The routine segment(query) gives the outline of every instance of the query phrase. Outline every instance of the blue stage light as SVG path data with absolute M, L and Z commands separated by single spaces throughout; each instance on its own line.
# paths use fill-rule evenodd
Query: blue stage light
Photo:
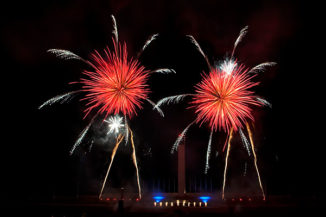
M 163 199 L 165 198 L 162 196 L 154 196 L 153 199 L 156 200 L 154 201 L 158 203 Z
M 202 196 L 198 198 L 201 199 L 204 203 L 208 203 L 206 202 L 212 198 L 209 196 Z

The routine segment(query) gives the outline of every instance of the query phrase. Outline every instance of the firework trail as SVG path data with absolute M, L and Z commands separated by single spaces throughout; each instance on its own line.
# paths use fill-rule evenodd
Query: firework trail
M 61 49 L 49 49 L 47 52 L 54 54 L 57 58 L 65 60 L 69 60 L 74 59 L 82 61 L 86 63 L 88 63 L 88 61 L 87 61 L 70 51 Z
M 236 49 L 238 45 L 242 40 L 244 38 L 248 31 L 248 26 L 246 26 L 242 29 L 241 29 L 240 33 L 234 44 L 233 51 L 232 49 L 231 59 L 234 55 L 235 49 Z
M 128 144 L 129 134 L 128 122 L 126 116 L 124 116 L 125 120 L 124 118 L 125 122 L 125 125 L 124 123 L 125 129 L 125 146 Z
M 226 177 L 226 173 L 228 165 L 228 161 L 230 149 L 231 145 L 230 144 L 233 134 L 233 128 L 231 128 L 231 130 L 229 134 L 228 140 L 227 151 L 225 161 L 225 165 L 223 179 L 222 195 L 222 199 L 224 200 L 225 198 L 225 194 L 224 196 L 225 191 Z
M 248 156 L 252 156 L 251 155 L 249 147 L 249 143 L 246 137 L 241 129 L 239 129 L 239 131 L 241 138 L 242 142 L 248 153 Z
M 261 64 L 260 64 L 256 66 L 251 69 L 250 69 L 248 73 L 254 73 L 263 72 L 267 66 L 268 67 L 274 66 L 277 64 L 274 62 L 266 62 Z
M 114 35 L 115 41 L 118 45 L 119 40 L 118 39 L 118 32 L 116 20 L 114 16 L 112 14 L 111 16 L 113 27 L 112 34 Z
M 91 140 L 91 143 L 88 149 L 88 152 L 91 152 L 94 142 L 94 140 Z
M 78 93 L 82 91 L 72 91 L 70 92 L 56 96 L 48 100 L 38 107 L 38 109 L 42 109 L 45 106 L 50 106 L 55 103 L 60 103 L 58 102 L 62 103 L 60 104 L 68 102 L 71 99 Z
M 132 159 L 136 169 L 137 180 L 138 190 L 139 195 L 139 199 L 141 199 L 141 189 L 139 177 L 139 172 L 137 162 L 136 156 L 136 152 L 133 138 L 133 133 L 131 129 L 129 127 L 130 133 L 130 135 L 132 147 L 133 150 L 132 155 Z
M 205 53 L 204 53 L 202 49 L 198 43 L 192 35 L 186 35 L 188 36 L 185 36 L 189 38 L 191 43 L 194 44 L 197 49 L 201 54 L 204 58 L 206 62 L 208 67 L 210 67 L 210 64 L 208 58 Z
M 155 107 L 159 107 L 164 104 L 168 105 L 172 103 L 176 103 L 174 104 L 181 102 L 186 96 L 190 96 L 194 94 L 180 94 L 182 95 L 178 95 L 167 97 L 166 97 L 158 101 Z
M 93 123 L 95 119 L 97 116 L 96 114 L 91 120 L 84 130 L 81 133 L 74 144 L 69 153 L 70 153 L 71 156 L 78 145 L 79 146 L 87 133 L 89 129 Z
M 99 196 L 99 198 L 101 198 L 106 182 L 112 165 L 114 158 L 116 154 L 117 148 L 118 150 L 119 145 L 123 139 L 124 137 L 123 135 L 119 134 L 116 140 L 116 143 L 113 149 L 111 156 L 111 160 L 106 174 L 103 182 L 101 190 Z
M 157 104 L 156 104 L 152 101 L 148 99 L 145 99 L 153 106 L 153 110 L 157 110 L 158 113 L 163 117 L 164 117 L 164 113 L 163 112 Z
M 256 97 L 256 100 L 263 104 L 264 105 L 270 107 L 268 108 L 272 108 L 272 104 L 270 103 L 266 100 L 262 98 L 258 97 Z
M 247 172 L 247 162 L 245 162 L 244 169 L 243 176 L 246 176 Z
M 255 151 L 254 143 L 253 142 L 252 133 L 250 129 L 250 127 L 248 123 L 246 123 L 247 130 L 249 135 L 251 146 L 254 157 L 254 162 L 257 174 L 260 187 L 262 192 L 263 198 L 264 201 L 266 199 L 262 184 L 259 171 L 257 164 L 257 157 Z
M 213 131 L 211 131 L 210 134 L 208 145 L 206 155 L 206 161 L 205 170 L 205 174 L 207 174 L 209 167 L 209 162 L 211 150 L 211 146 L 212 140 Z
M 183 139 L 184 139 L 187 132 L 191 125 L 192 125 L 196 122 L 194 121 L 190 123 L 182 132 L 178 137 L 173 146 L 171 150 L 172 155 L 175 152 L 173 151 L 177 151 L 179 145 Z
M 137 56 L 139 57 L 142 53 L 148 46 L 153 40 L 158 39 L 156 38 L 160 35 L 156 33 L 157 34 L 154 34 L 151 36 L 149 38 L 145 43 L 142 48 L 140 52 L 139 52 Z
M 157 69 L 151 72 L 154 73 L 158 73 L 167 74 L 172 73 L 176 74 L 176 71 L 172 69 L 160 68 L 161 69 Z
M 113 26 L 113 49 L 107 48 L 103 50 L 103 55 L 95 50 L 90 56 L 90 61 L 82 58 L 70 51 L 59 49 L 51 49 L 47 51 L 64 60 L 79 60 L 87 64 L 88 69 L 83 71 L 83 76 L 79 82 L 70 82 L 73 83 L 78 83 L 82 86 L 80 90 L 72 91 L 52 98 L 43 103 L 39 108 L 40 109 L 48 105 L 60 102 L 61 103 L 67 102 L 78 93 L 83 94 L 81 101 L 85 102 L 84 118 L 90 115 L 92 116 L 91 120 L 84 130 L 80 134 L 70 151 L 70 156 L 82 142 L 96 118 L 101 116 L 104 122 L 109 122 L 109 126 L 110 130 L 108 134 L 117 134 L 120 127 L 125 127 L 125 135 L 119 134 L 118 138 L 111 157 L 111 162 L 104 181 L 102 187 L 100 195 L 101 196 L 117 149 L 124 137 L 127 146 L 129 138 L 129 131 L 131 134 L 131 140 L 133 152 L 132 156 L 136 169 L 139 194 L 141 197 L 141 191 L 139 183 L 139 176 L 134 142 L 132 132 L 128 125 L 128 120 L 137 114 L 137 110 L 143 109 L 143 103 L 148 102 L 162 116 L 164 116 L 163 112 L 158 105 L 147 98 L 150 91 L 147 82 L 150 75 L 154 73 L 166 74 L 171 73 L 176 73 L 175 70 L 168 68 L 160 68 L 153 70 L 147 70 L 140 63 L 137 58 L 128 58 L 127 47 L 125 43 L 121 44 L 119 41 L 117 23 L 115 17 L 111 15 Z M 138 55 L 139 56 L 150 44 L 154 40 L 158 37 L 158 34 L 153 34 L 145 43 Z M 117 115 L 122 115 L 124 118 L 124 124 L 122 124 L 122 116 L 117 120 Z
M 196 48 L 203 57 L 207 63 L 209 71 L 208 73 L 203 73 L 201 82 L 195 86 L 195 94 L 182 94 L 163 98 L 156 103 L 159 106 L 167 105 L 173 103 L 178 103 L 183 100 L 187 96 L 191 96 L 190 107 L 195 109 L 196 118 L 187 127 L 177 138 L 172 148 L 172 152 L 177 149 L 178 145 L 184 137 L 189 127 L 195 123 L 201 125 L 205 123 L 209 126 L 211 132 L 206 155 L 205 174 L 209 168 L 209 158 L 211 150 L 211 139 L 213 131 L 224 131 L 227 135 L 223 149 L 223 153 L 227 145 L 227 151 L 225 161 L 225 165 L 222 196 L 224 200 L 224 193 L 229 154 L 232 139 L 235 133 L 239 131 L 240 136 L 249 156 L 251 155 L 249 142 L 242 130 L 249 120 L 253 121 L 252 106 L 266 106 L 271 107 L 271 104 L 266 100 L 255 95 L 251 89 L 260 83 L 251 81 L 258 73 L 263 71 L 268 67 L 274 66 L 277 63 L 271 62 L 262 63 L 250 69 L 243 64 L 237 61 L 234 57 L 235 50 L 248 32 L 248 25 L 241 30 L 239 35 L 235 41 L 230 58 L 227 58 L 220 63 L 213 66 L 210 64 L 208 58 L 201 48 L 199 44 L 192 35 L 187 35 L 190 41 Z M 258 168 L 257 171 L 259 177 Z

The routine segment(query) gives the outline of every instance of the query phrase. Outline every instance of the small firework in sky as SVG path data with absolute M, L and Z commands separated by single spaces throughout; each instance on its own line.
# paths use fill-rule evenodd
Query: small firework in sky
M 220 64 L 212 66 L 207 57 L 194 37 L 190 35 L 187 36 L 191 42 L 201 54 L 204 58 L 209 68 L 209 72 L 202 75 L 202 81 L 196 85 L 194 94 L 184 94 L 167 97 L 162 99 L 157 103 L 157 107 L 165 104 L 178 103 L 188 96 L 191 96 L 190 107 L 195 109 L 196 119 L 189 124 L 178 137 L 172 148 L 172 153 L 177 150 L 178 146 L 184 138 L 188 130 L 194 123 L 207 124 L 211 131 L 208 143 L 206 158 L 205 174 L 209 168 L 209 162 L 211 150 L 212 137 L 213 131 L 222 130 L 226 132 L 227 136 L 223 150 L 228 146 L 227 150 L 224 177 L 222 198 L 224 198 L 224 192 L 226 172 L 231 140 L 235 132 L 240 131 L 241 137 L 250 156 L 248 141 L 241 129 L 246 127 L 250 138 L 251 147 L 254 154 L 256 168 L 260 186 L 265 199 L 265 195 L 262 186 L 258 169 L 252 136 L 248 122 L 254 120 L 252 113 L 253 106 L 260 106 L 264 105 L 270 107 L 272 106 L 268 101 L 255 95 L 251 88 L 256 86 L 260 83 L 251 81 L 257 72 L 262 71 L 267 67 L 275 65 L 274 61 L 260 64 L 250 69 L 243 64 L 241 64 L 233 57 L 236 48 L 248 31 L 247 26 L 241 30 L 239 35 L 234 44 L 233 50 L 230 58 L 226 59 Z
M 76 90 L 53 97 L 42 104 L 38 109 L 57 103 L 64 103 L 69 101 L 78 94 L 82 94 L 81 100 L 86 102 L 85 107 L 85 117 L 91 116 L 91 120 L 86 127 L 81 133 L 72 147 L 70 153 L 71 155 L 82 142 L 97 117 L 101 117 L 104 122 L 108 122 L 110 128 L 108 134 L 113 133 L 118 134 L 116 138 L 116 143 L 112 152 L 111 161 L 104 180 L 99 197 L 101 197 L 113 160 L 120 143 L 124 138 L 127 145 L 129 138 L 129 131 L 131 144 L 133 150 L 132 157 L 136 170 L 139 198 L 141 198 L 141 192 L 135 147 L 133 139 L 133 133 L 128 123 L 128 119 L 130 119 L 137 114 L 137 110 L 142 109 L 142 105 L 146 101 L 158 111 L 161 116 L 164 116 L 162 110 L 152 101 L 147 97 L 150 92 L 147 81 L 151 73 L 157 73 L 165 74 L 170 73 L 175 73 L 174 69 L 162 68 L 154 70 L 147 70 L 141 65 L 137 59 L 128 58 L 127 47 L 125 43 L 121 45 L 118 39 L 118 33 L 116 21 L 113 15 L 111 16 L 113 23 L 113 42 L 114 50 L 108 48 L 104 49 L 102 56 L 98 51 L 94 51 L 91 55 L 92 61 L 86 60 L 69 51 L 60 49 L 50 49 L 49 52 L 64 60 L 77 59 L 87 64 L 89 68 L 83 72 L 84 77 L 78 82 L 71 83 L 82 83 L 82 89 Z M 138 55 L 139 57 L 145 49 L 149 46 L 151 42 L 157 38 L 159 34 L 153 34 L 145 43 Z M 120 128 L 124 128 L 124 133 L 120 132 Z
M 112 116 L 107 120 L 103 120 L 108 123 L 109 130 L 108 130 L 107 134 L 113 133 L 118 134 L 120 129 L 120 128 L 124 127 L 124 124 L 122 124 L 123 120 L 123 117 L 118 116 L 120 115 L 114 115 L 116 116 Z

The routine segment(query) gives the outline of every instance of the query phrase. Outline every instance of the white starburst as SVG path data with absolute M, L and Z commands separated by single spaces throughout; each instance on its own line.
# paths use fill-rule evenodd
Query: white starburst
M 220 69 L 226 73 L 228 75 L 230 75 L 234 70 L 237 66 L 237 63 L 235 61 L 231 60 L 224 60 L 222 64 L 220 65 Z
M 112 116 L 107 120 L 103 120 L 108 123 L 109 130 L 107 134 L 113 133 L 113 131 L 116 135 L 118 133 L 121 127 L 124 127 L 124 124 L 122 124 L 123 120 L 123 117 L 118 116 L 120 115 L 114 115 L 116 116 Z

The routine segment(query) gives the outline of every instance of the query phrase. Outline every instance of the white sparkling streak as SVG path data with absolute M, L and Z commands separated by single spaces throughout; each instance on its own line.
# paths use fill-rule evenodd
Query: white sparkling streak
M 176 151 L 177 151 L 179 145 L 182 140 L 184 139 L 185 135 L 187 132 L 189 128 L 195 121 L 194 121 L 190 123 L 183 131 L 178 137 L 173 146 L 171 150 L 171 154 L 175 153 L 173 152 Z
M 128 127 L 129 129 L 128 122 L 126 116 L 127 115 L 124 116 L 125 120 L 125 139 L 124 137 L 125 141 L 125 147 L 128 143 L 129 135 L 129 131 Z
M 174 69 L 166 68 L 161 68 L 151 71 L 153 73 L 158 73 L 167 74 L 172 73 L 176 74 L 176 71 Z
M 71 91 L 73 92 L 69 92 L 64 94 L 58 95 L 48 100 L 38 107 L 38 109 L 42 109 L 45 106 L 60 102 L 61 104 L 69 101 L 76 93 L 81 92 L 79 91 Z
M 211 146 L 212 140 L 213 130 L 211 130 L 208 144 L 206 155 L 206 161 L 205 170 L 205 174 L 207 174 L 209 167 L 209 162 L 211 150 Z
M 239 129 L 240 134 L 241 138 L 242 141 L 247 151 L 249 156 L 251 156 L 250 148 L 249 147 L 249 143 L 246 137 L 241 129 Z
M 201 48 L 199 44 L 196 40 L 192 35 L 186 35 L 186 38 L 187 36 L 190 40 L 192 44 L 193 43 L 197 49 L 201 54 L 204 58 L 209 68 L 210 68 L 210 64 L 208 58 Z
M 244 176 L 246 176 L 247 172 L 247 162 L 245 162 L 244 169 L 243 177 Z
M 247 33 L 248 31 L 248 26 L 246 26 L 242 29 L 241 29 L 240 33 L 237 39 L 234 44 L 234 46 L 231 57 L 233 57 L 235 50 L 238 45 L 242 40 Z
M 166 97 L 162 99 L 157 102 L 156 106 L 159 107 L 162 105 L 166 104 L 169 105 L 170 103 L 174 103 L 174 104 L 178 103 L 182 100 L 187 96 L 193 95 L 191 94 L 180 94 L 182 95 L 177 95 Z
M 251 69 L 250 69 L 248 73 L 254 73 L 263 72 L 267 66 L 268 67 L 274 66 L 278 63 L 274 62 L 264 62 L 266 63 L 262 63 L 256 66 Z
M 81 132 L 78 138 L 74 144 L 71 150 L 70 151 L 70 155 L 72 155 L 77 146 L 79 146 L 87 133 L 92 124 L 97 116 L 96 114 L 91 120 L 84 130 Z
M 153 106 L 153 110 L 157 110 L 158 113 L 163 117 L 164 117 L 164 113 L 163 112 L 157 104 L 156 104 L 152 101 L 148 99 L 145 99 Z
M 270 107 L 268 108 L 272 108 L 272 104 L 270 103 L 266 100 L 262 98 L 258 97 L 256 97 L 256 100 L 264 104 L 264 105 Z
M 48 52 L 53 54 L 58 58 L 66 60 L 75 59 L 80 60 L 86 62 L 88 61 L 86 61 L 82 58 L 70 51 L 61 49 L 50 49 L 46 52 Z
M 89 147 L 88 152 L 91 152 L 94 142 L 94 140 L 91 140 L 91 143 Z
M 151 36 L 150 37 L 145 43 L 142 49 L 143 52 L 148 46 L 151 42 L 157 38 L 159 34 L 157 33 L 155 34 L 154 34 Z
M 114 16 L 112 14 L 111 17 L 113 25 L 113 31 L 112 32 L 115 38 L 117 44 L 118 46 L 118 33 L 116 20 Z

